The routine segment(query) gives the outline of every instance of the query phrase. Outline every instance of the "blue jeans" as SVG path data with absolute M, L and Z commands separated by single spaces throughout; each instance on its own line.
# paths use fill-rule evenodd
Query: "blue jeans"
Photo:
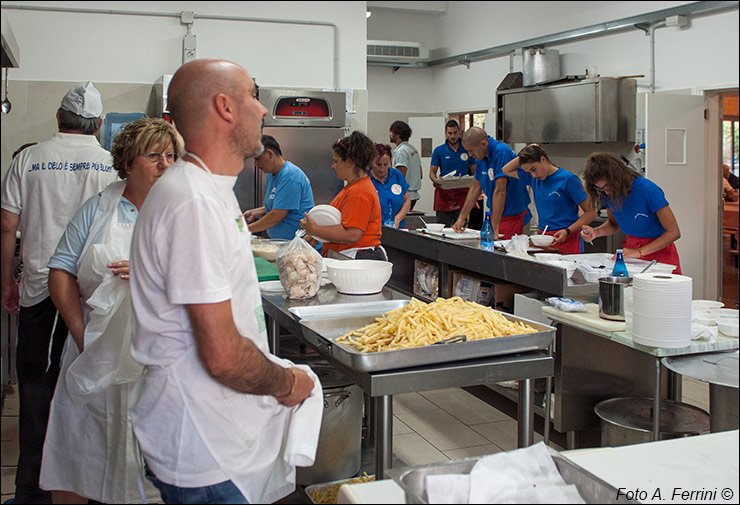
M 231 480 L 210 486 L 191 488 L 185 488 L 167 484 L 159 480 L 148 467 L 148 465 L 145 465 L 145 472 L 146 476 L 160 492 L 163 501 L 167 504 L 248 504 L 245 498 Z

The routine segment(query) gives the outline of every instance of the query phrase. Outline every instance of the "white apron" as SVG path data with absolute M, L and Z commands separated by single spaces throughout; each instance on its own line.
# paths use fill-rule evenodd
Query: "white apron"
M 128 281 L 113 275 L 107 263 L 128 259 L 134 224 L 118 223 L 118 204 L 125 188 L 125 181 L 117 181 L 103 191 L 87 240 L 77 264 L 77 269 L 85 323 L 84 350 L 81 354 L 72 337 L 68 335 L 63 353 L 61 374 L 53 398 L 44 449 L 40 482 L 42 488 L 50 490 L 66 490 L 105 503 L 136 503 L 140 501 L 138 487 L 133 435 L 128 414 L 129 395 L 143 368 L 131 358 L 129 348 L 131 333 L 131 305 Z M 151 499 L 159 499 L 159 492 L 150 483 L 146 488 L 146 495 Z
M 314 387 L 309 397 L 301 405 L 290 408 L 280 405 L 273 396 L 244 394 L 230 388 L 213 379 L 203 365 L 195 346 L 191 346 L 176 362 L 166 368 L 147 366 L 132 395 L 132 416 L 137 423 L 146 424 L 147 405 L 156 400 L 158 394 L 169 394 L 174 387 L 208 452 L 249 503 L 270 503 L 288 495 L 295 490 L 295 466 L 311 466 L 314 462 L 323 412 L 323 393 L 319 379 L 308 366 L 298 365 L 314 380 Z M 255 286 L 252 303 L 261 312 L 261 296 L 257 288 L 257 276 L 251 251 L 251 237 L 233 193 L 233 181 L 229 187 L 212 177 L 226 203 L 232 201 L 235 219 L 243 219 L 239 227 L 242 239 L 240 255 L 251 268 L 247 280 Z M 268 359 L 286 368 L 294 364 L 268 353 L 266 347 L 262 351 Z M 140 438 L 145 457 L 148 445 Z M 200 159 L 192 155 L 205 167 Z

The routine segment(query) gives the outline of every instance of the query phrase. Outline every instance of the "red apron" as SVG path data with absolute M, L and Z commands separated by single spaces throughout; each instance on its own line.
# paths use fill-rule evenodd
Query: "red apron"
M 468 188 L 462 188 L 446 190 L 439 188 L 435 188 L 434 201 L 434 210 L 440 212 L 451 212 L 461 209 L 467 196 Z
M 513 238 L 511 237 L 515 235 L 522 235 L 523 231 L 524 223 L 523 219 L 527 212 L 527 210 L 518 215 L 504 216 L 500 222 L 498 231 L 499 235 L 504 235 L 498 238 L 506 240 Z
M 560 254 L 581 254 L 581 242 L 580 233 L 572 232 L 567 237 L 564 242 L 550 246 L 558 250 Z M 548 230 L 546 235 L 554 235 L 558 230 Z M 540 233 L 542 233 L 543 229 L 539 229 Z
M 682 275 L 679 258 L 675 244 L 676 243 L 671 243 L 671 244 L 653 253 L 643 256 L 641 259 L 650 261 L 654 259 L 661 263 L 677 266 L 673 273 L 678 275 Z M 643 247 L 653 241 L 655 239 L 637 237 L 626 235 L 626 239 L 622 244 L 622 248 L 633 249 L 637 250 L 639 247 Z

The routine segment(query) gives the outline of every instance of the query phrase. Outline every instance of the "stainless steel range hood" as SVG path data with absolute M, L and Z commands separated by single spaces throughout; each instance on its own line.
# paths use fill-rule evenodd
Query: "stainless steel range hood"
M 582 142 L 634 142 L 636 102 L 636 80 L 627 78 L 595 78 L 571 83 L 501 90 L 496 91 L 497 115 L 497 139 L 509 143 L 530 143 L 534 142 L 551 143 Z

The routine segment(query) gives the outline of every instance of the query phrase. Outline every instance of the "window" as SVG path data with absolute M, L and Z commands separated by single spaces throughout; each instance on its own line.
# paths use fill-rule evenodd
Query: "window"
M 731 164 L 732 170 L 736 176 L 739 170 L 738 166 L 740 155 L 739 148 L 740 118 L 738 112 L 738 93 L 723 94 L 723 117 L 722 126 L 723 132 L 722 139 L 722 160 Z
M 460 125 L 463 132 L 474 126 L 485 130 L 485 118 L 487 111 L 477 111 L 453 113 L 449 115 L 449 119 L 455 119 Z

